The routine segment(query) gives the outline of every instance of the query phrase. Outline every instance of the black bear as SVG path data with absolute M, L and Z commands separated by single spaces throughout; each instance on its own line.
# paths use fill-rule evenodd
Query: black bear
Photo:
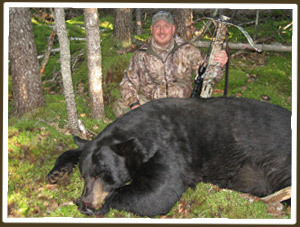
M 187 188 L 201 181 L 213 183 L 223 188 L 227 188 L 259 196 L 265 196 L 291 185 L 291 112 L 281 107 L 264 102 L 242 98 L 219 98 L 199 99 L 195 98 L 189 99 L 166 98 L 150 102 L 126 114 L 108 126 L 92 141 L 86 141 L 75 137 L 78 149 L 68 151 L 60 156 L 48 176 L 49 183 L 55 183 L 61 178 L 68 175 L 78 160 L 81 174 L 85 181 L 84 191 L 80 199 L 76 203 L 81 213 L 89 215 L 102 215 L 109 212 L 110 208 L 129 211 L 141 216 L 153 216 L 167 213 L 180 198 Z

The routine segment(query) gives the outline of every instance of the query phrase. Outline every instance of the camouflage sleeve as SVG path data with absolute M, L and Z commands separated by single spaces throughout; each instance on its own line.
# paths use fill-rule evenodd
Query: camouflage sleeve
M 123 98 L 125 102 L 128 106 L 134 103 L 139 101 L 138 92 L 138 91 L 140 87 L 140 67 L 137 61 L 135 60 L 139 58 L 138 53 L 135 53 L 133 57 L 131 59 L 128 68 L 124 71 L 124 76 L 120 84 L 120 91 Z

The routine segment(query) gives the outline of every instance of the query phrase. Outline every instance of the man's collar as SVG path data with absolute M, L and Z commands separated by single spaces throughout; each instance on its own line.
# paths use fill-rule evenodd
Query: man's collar
M 152 38 L 151 43 L 152 48 L 156 51 L 160 52 L 163 51 L 170 52 L 174 47 L 174 42 L 175 44 L 174 38 L 172 38 L 170 43 L 165 47 L 162 47 L 155 42 L 154 38 Z

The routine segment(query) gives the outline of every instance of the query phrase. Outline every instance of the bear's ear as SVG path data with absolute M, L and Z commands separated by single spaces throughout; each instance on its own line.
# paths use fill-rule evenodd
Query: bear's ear
M 74 141 L 77 146 L 78 144 L 78 146 L 81 150 L 84 146 L 88 141 L 88 140 L 81 139 L 80 137 L 76 136 L 74 136 Z
M 126 156 L 131 153 L 136 149 L 136 143 L 134 138 L 132 138 L 124 142 L 116 143 L 118 144 L 111 145 L 111 149 L 117 154 L 121 156 Z

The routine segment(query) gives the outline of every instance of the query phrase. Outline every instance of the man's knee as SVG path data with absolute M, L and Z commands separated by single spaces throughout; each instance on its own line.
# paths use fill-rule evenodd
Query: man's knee
M 120 99 L 118 99 L 113 105 L 112 110 L 113 108 L 113 114 L 114 112 L 115 116 L 119 118 L 120 117 L 131 110 L 130 109 L 129 107 L 122 98 Z

